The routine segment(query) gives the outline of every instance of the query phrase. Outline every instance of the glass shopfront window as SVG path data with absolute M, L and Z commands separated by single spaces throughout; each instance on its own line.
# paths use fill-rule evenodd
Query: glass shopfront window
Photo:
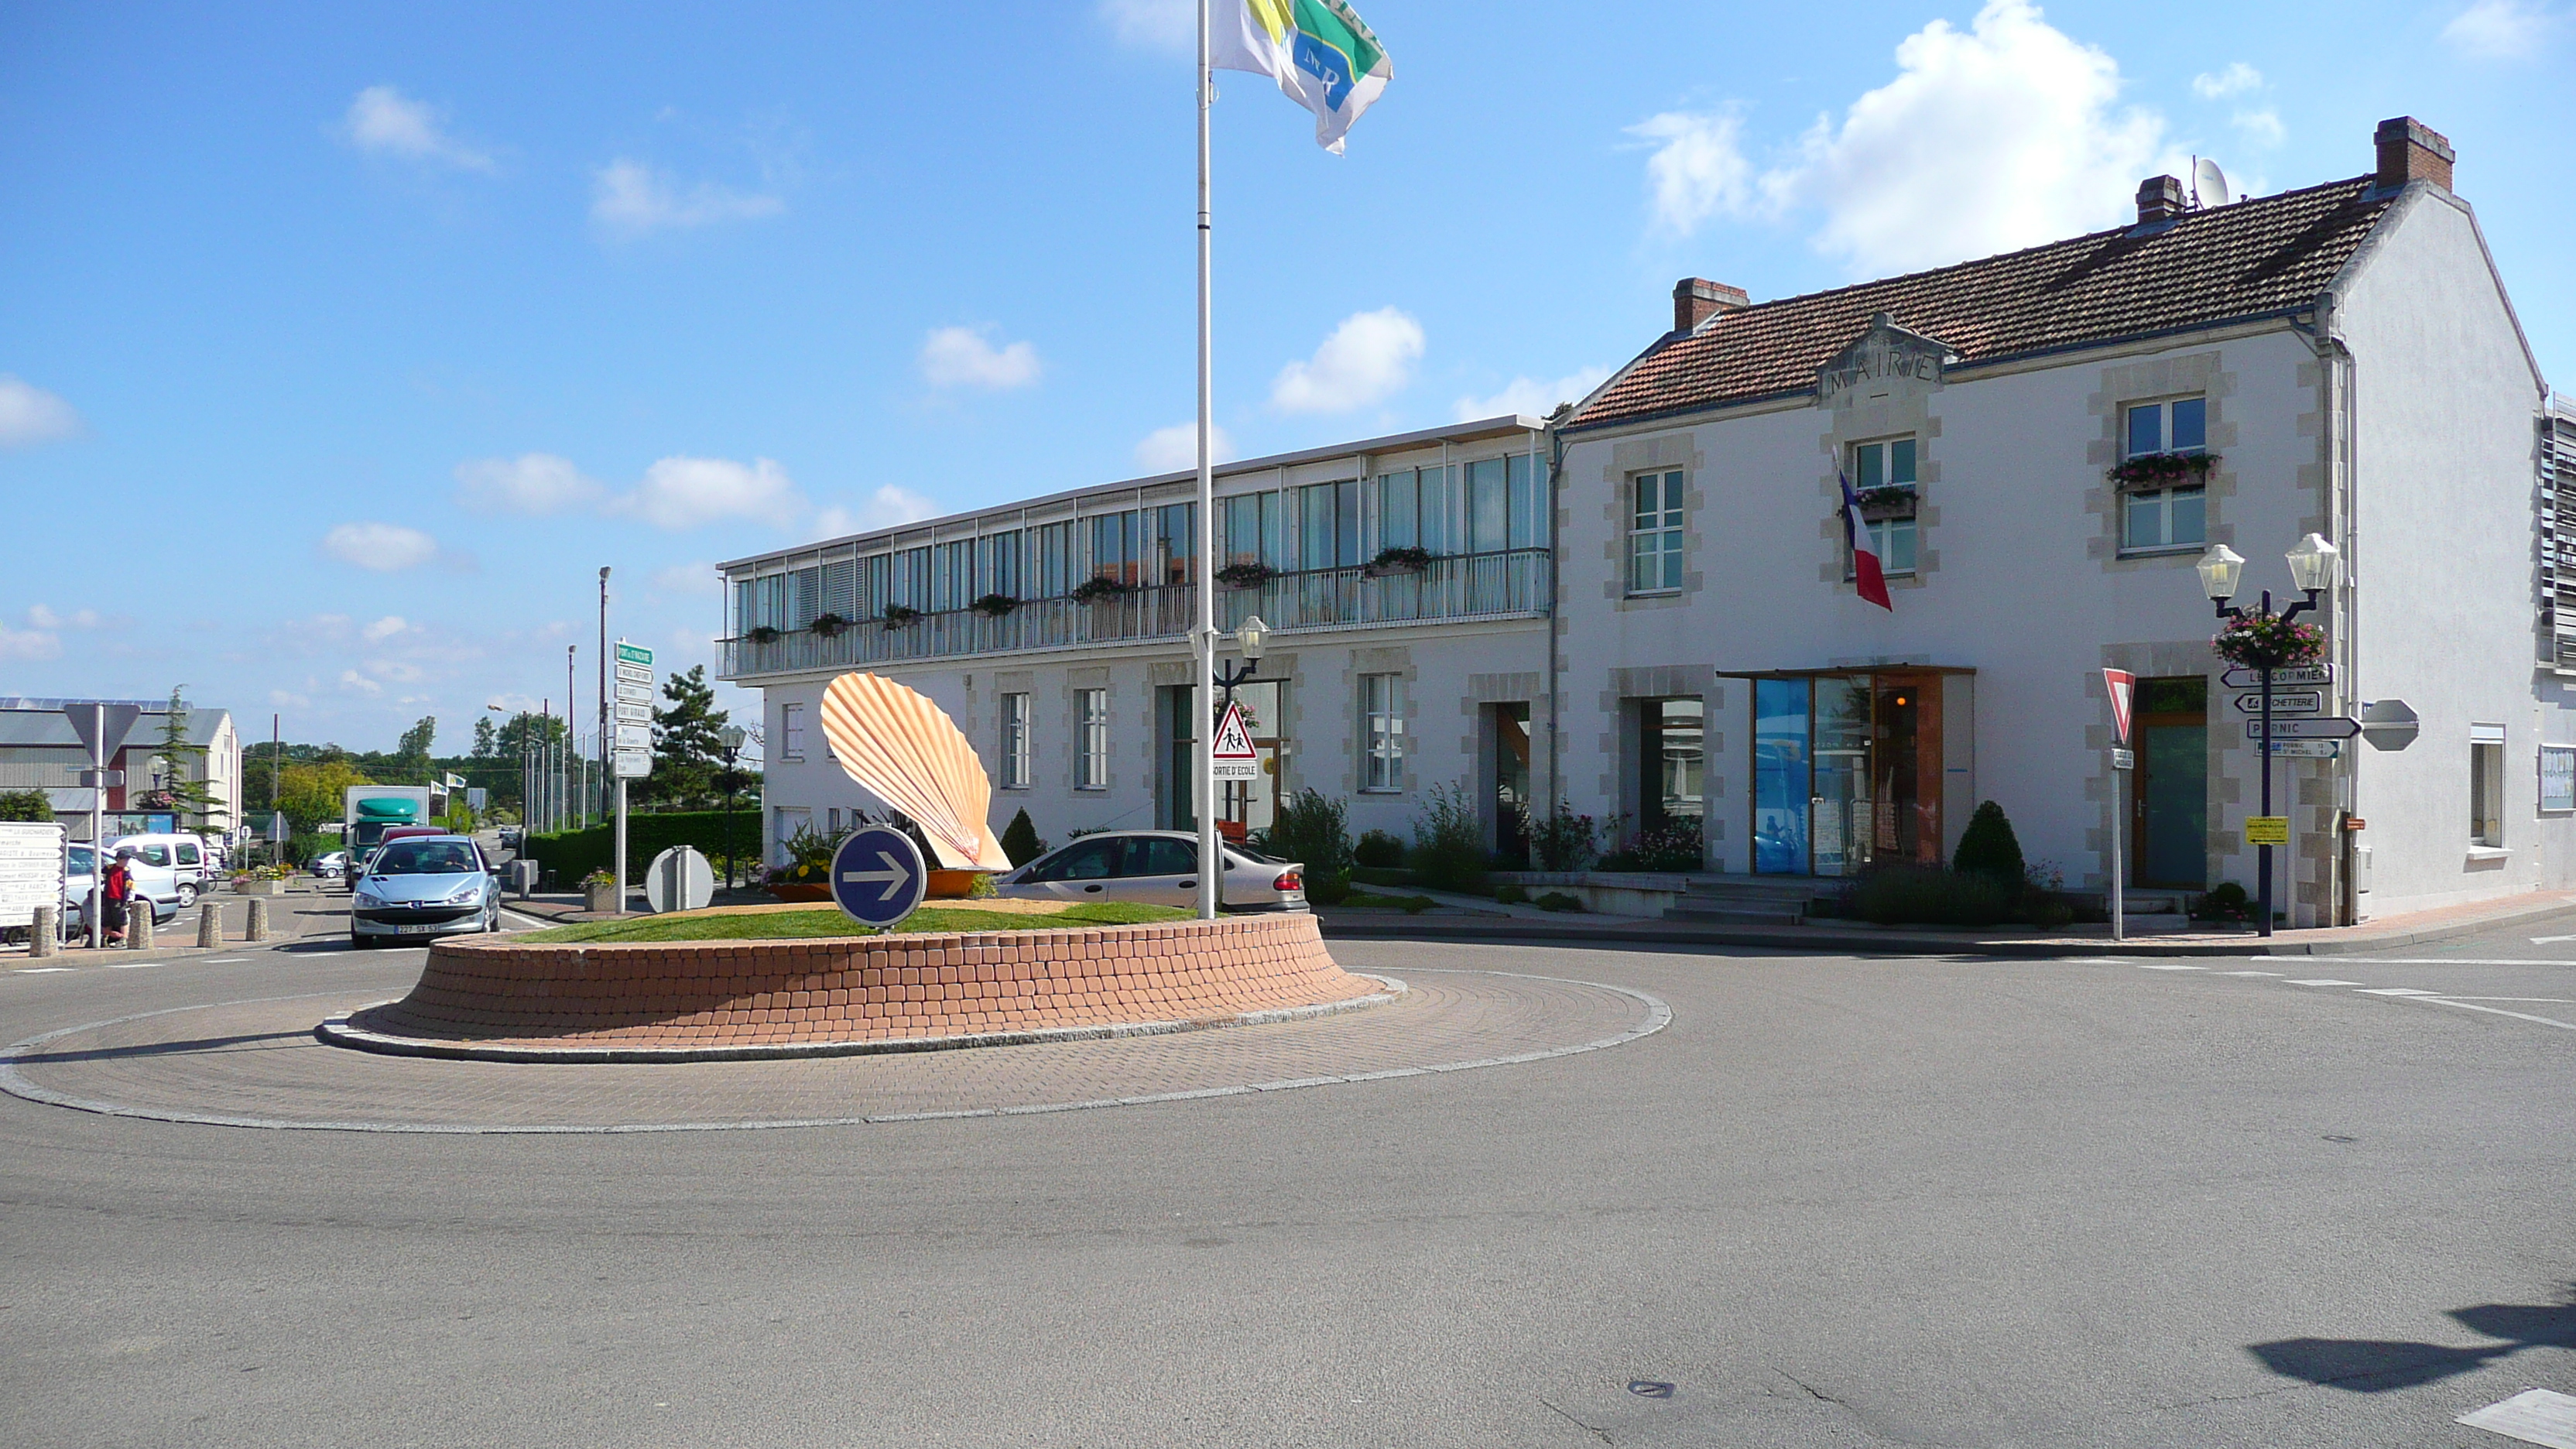
M 1942 848 L 1941 675 L 1893 672 L 1755 679 L 1753 867 L 1759 873 L 1849 876 L 1878 861 L 1939 862 Z

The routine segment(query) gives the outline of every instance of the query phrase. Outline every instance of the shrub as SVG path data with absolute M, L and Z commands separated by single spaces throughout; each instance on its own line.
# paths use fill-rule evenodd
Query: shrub
M 1532 813 L 1525 804 L 1521 810 L 1521 828 L 1540 869 L 1569 873 L 1590 869 L 1598 859 L 1598 828 L 1592 816 L 1577 813 L 1561 797 L 1542 815 Z
M 760 812 L 756 807 L 733 811 L 636 812 L 629 817 L 629 870 L 638 870 L 667 847 L 692 845 L 722 872 L 729 851 L 748 874 L 756 874 L 764 859 Z M 606 865 L 614 854 L 614 826 L 612 821 L 581 830 L 528 835 L 520 853 L 535 859 L 558 880 L 570 880 Z M 335 837 L 299 837 L 289 848 L 299 859 L 343 847 Z
M 1579 897 L 1560 891 L 1548 891 L 1537 897 L 1535 903 L 1539 908 L 1552 912 L 1582 912 L 1587 908 Z
M 1045 854 L 1049 848 L 1047 842 L 1039 837 L 1026 809 L 1022 808 L 1014 815 L 999 840 L 1005 854 L 1014 866 L 1023 865 Z
M 1897 865 L 1880 868 L 1863 877 L 1852 902 L 1859 917 L 1881 925 L 1906 924 L 1972 926 L 1992 925 L 2009 917 L 2013 903 L 2010 892 L 1990 876 L 1977 872 L 1947 870 L 1937 866 Z
M 1381 868 L 1402 866 L 1406 849 L 1403 840 L 1388 832 L 1373 829 L 1366 832 L 1358 839 L 1353 852 L 1354 861 L 1359 866 Z
M 1328 906 L 1341 904 L 1353 895 L 1350 871 L 1345 870 L 1326 874 L 1320 874 L 1310 871 L 1304 875 L 1304 889 L 1310 904 Z
M 1334 904 L 1347 889 L 1353 860 L 1346 829 L 1346 807 L 1343 801 L 1326 797 L 1310 787 L 1278 802 L 1265 843 L 1268 853 L 1304 866 L 1308 898 L 1323 904 Z M 1328 899 L 1324 892 L 1338 892 Z
M 2244 887 L 2234 882 L 2223 882 L 2195 900 L 2190 913 L 2192 920 L 2212 922 L 2250 922 L 2257 911 Z
M 1494 892 L 1494 898 L 1499 904 L 1516 904 L 1530 901 L 1530 894 L 1521 884 L 1508 882 L 1497 887 Z
M 44 790 L 39 788 L 0 792 L 0 821 L 43 823 L 55 823 L 56 817 L 49 794 Z
M 1978 806 L 1962 836 L 1952 860 L 1952 871 L 1986 877 L 2011 897 L 2020 894 L 2027 878 L 2027 868 L 2013 828 L 2000 805 L 1989 799 Z
M 1393 867 L 1375 867 L 1360 865 L 1353 868 L 1349 873 L 1354 882 L 1366 885 L 1396 887 L 1407 887 L 1417 884 L 1414 873 L 1409 869 Z
M 1414 841 L 1410 857 L 1417 880 L 1428 888 L 1482 893 L 1488 860 L 1483 829 L 1464 781 L 1434 785 L 1423 793 L 1423 811 L 1413 820 Z
M 1598 868 L 1607 871 L 1665 872 L 1672 873 L 1701 871 L 1705 857 L 1698 820 L 1678 819 L 1637 832 L 1623 848 L 1601 858 Z

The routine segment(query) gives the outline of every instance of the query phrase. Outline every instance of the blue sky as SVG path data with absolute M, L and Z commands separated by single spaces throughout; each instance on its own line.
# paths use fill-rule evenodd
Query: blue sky
M 179 682 L 262 738 L 275 709 L 289 737 L 380 749 L 423 713 L 457 749 L 486 704 L 561 706 L 566 643 L 592 677 L 596 568 L 615 567 L 614 628 L 682 663 L 710 660 L 721 613 L 707 563 L 831 532 L 1132 475 L 1165 461 L 1193 406 L 1192 127 L 1186 2 L 1092 0 L 1056 5 L 621 7 L 0 5 L 0 489 L 25 532 L 0 594 L 0 693 L 155 697 Z M 2241 190 L 2273 191 L 2369 170 L 2374 122 L 2412 113 L 2442 132 L 2551 379 L 2576 377 L 2575 189 L 2564 178 L 2576 17 L 2567 0 L 2301 6 L 1910 3 L 1796 7 L 1367 3 L 1395 79 L 1338 158 L 1315 149 L 1310 119 L 1254 75 L 1223 78 L 1217 111 L 1218 419 L 1236 455 L 1308 446 L 1572 396 L 1668 326 L 1672 280 L 1701 274 L 1770 298 L 2005 249 L 2119 221 L 2139 180 L 2195 153 L 2219 158 Z

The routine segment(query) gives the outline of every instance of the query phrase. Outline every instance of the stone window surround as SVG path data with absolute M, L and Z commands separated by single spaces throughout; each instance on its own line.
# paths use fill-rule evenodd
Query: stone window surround
M 1818 496 L 1825 510 L 1816 534 L 1830 554 L 1819 566 L 1819 580 L 1836 588 L 1849 587 L 1855 576 L 1843 518 L 1842 480 L 1855 446 L 1912 436 L 1917 445 L 1916 563 L 1910 571 L 1886 573 L 1885 579 L 1890 592 L 1924 587 L 1941 566 L 1941 551 L 1930 546 L 1940 520 L 1937 485 L 1941 480 L 1941 463 L 1936 442 L 1943 435 L 1942 418 L 1930 409 L 1931 392 L 1927 390 L 1830 410 L 1831 422 L 1818 443 L 1829 464 L 1818 484 Z
M 1608 568 L 1602 583 L 1602 597 L 1618 611 L 1683 607 L 1706 583 L 1698 565 L 1704 557 L 1702 525 L 1708 513 L 1705 492 L 1706 454 L 1698 449 L 1695 432 L 1684 429 L 1613 441 L 1601 473 L 1604 498 L 1602 517 L 1608 534 L 1601 555 Z M 1637 593 L 1628 592 L 1633 492 L 1628 480 L 1638 473 L 1677 470 L 1684 473 L 1683 581 L 1680 589 Z
M 2236 424 L 2227 417 L 2227 401 L 2238 391 L 2238 374 L 2223 368 L 2219 348 L 2208 349 L 2101 367 L 2100 389 L 2088 396 L 2087 406 L 2100 422 L 2097 436 L 2087 446 L 2087 464 L 2093 475 L 2084 495 L 2085 510 L 2101 519 L 2097 535 L 2087 542 L 2087 553 L 2109 573 L 2128 567 L 2180 568 L 2215 544 L 2234 542 L 2225 504 L 2237 493 L 2236 476 L 2226 461 L 2237 441 Z M 2207 400 L 2205 450 L 2220 459 L 2205 476 L 2203 542 L 2132 549 L 2125 546 L 2125 491 L 2107 475 L 2124 457 L 2127 407 L 2199 395 Z
M 1408 765 L 1412 754 L 1409 742 L 1418 737 L 1421 728 L 1419 674 L 1409 645 L 1351 648 L 1343 652 L 1340 676 L 1341 695 L 1350 711 L 1344 727 L 1351 730 L 1353 743 L 1344 760 L 1339 779 L 1341 791 L 1347 796 L 1365 795 L 1374 798 L 1401 798 L 1414 792 L 1419 769 L 1404 768 L 1401 785 L 1396 788 L 1363 788 L 1366 724 L 1361 676 L 1371 674 L 1392 674 L 1402 681 L 1401 713 Z

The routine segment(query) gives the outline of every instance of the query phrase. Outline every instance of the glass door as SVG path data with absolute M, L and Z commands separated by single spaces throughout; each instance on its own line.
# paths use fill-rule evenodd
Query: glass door
M 1869 676 L 1822 677 L 1815 681 L 1814 752 L 1815 767 L 1812 800 L 1813 873 L 1822 877 L 1856 874 L 1873 859 L 1874 823 L 1880 817 L 1871 790 L 1872 692 Z
M 1518 868 L 1527 868 L 1528 844 L 1522 813 L 1528 808 L 1531 741 L 1529 703 L 1520 702 L 1492 705 L 1495 772 L 1493 795 L 1498 855 Z
M 1754 784 L 1753 867 L 1756 873 L 1807 874 L 1810 868 L 1809 827 L 1811 797 L 1810 716 L 1812 685 L 1807 679 L 1754 679 Z
M 2138 680 L 2133 730 L 2137 738 L 2136 769 L 2132 787 L 2132 884 L 2142 887 L 2204 889 L 2207 869 L 2207 680 L 2204 676 Z

